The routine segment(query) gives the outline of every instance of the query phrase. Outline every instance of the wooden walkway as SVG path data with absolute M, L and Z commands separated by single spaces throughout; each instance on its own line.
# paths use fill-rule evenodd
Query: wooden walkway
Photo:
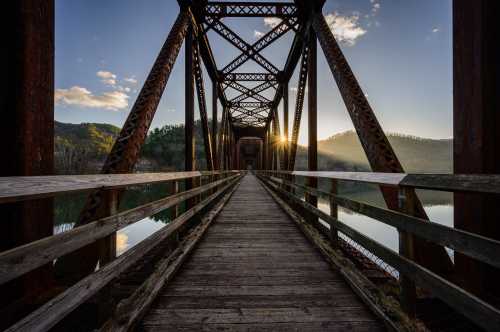
M 249 174 L 244 179 L 213 225 L 209 229 L 197 248 L 170 284 L 164 288 L 138 328 L 143 331 L 164 330 L 216 330 L 323 331 L 373 331 L 382 330 L 382 326 L 342 279 L 339 273 L 332 269 L 264 189 L 254 176 Z

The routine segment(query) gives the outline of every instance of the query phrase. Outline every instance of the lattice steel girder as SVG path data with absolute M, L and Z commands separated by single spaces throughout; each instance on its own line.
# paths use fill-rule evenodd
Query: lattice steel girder
M 223 81 L 277 81 L 277 79 L 278 75 L 269 73 L 225 73 L 227 74 L 222 74 L 221 77 Z
M 242 49 L 242 53 L 222 69 L 222 73 L 228 73 L 232 72 L 249 60 L 250 58 L 254 58 L 251 54 L 256 54 L 260 56 L 260 52 L 270 45 L 285 34 L 291 29 L 296 30 L 295 26 L 299 20 L 295 18 L 284 20 L 249 47 L 251 48 L 245 52 Z M 256 59 L 253 60 L 257 61 Z
M 317 35 L 319 41 L 353 123 L 371 167 L 374 172 L 383 172 L 404 173 L 403 168 L 377 119 L 334 36 L 321 12 L 316 12 L 312 18 L 312 26 Z M 451 273 L 453 264 L 444 248 L 428 242 L 416 239 L 416 245 L 422 250 L 416 250 L 416 258 L 418 262 L 433 271 L 443 275 Z M 398 210 L 398 202 L 397 189 L 380 186 L 387 205 L 390 209 Z M 412 208 L 415 212 L 415 216 L 425 219 L 429 219 L 419 199 L 413 191 L 409 200 L 415 203 Z
M 230 86 L 238 90 L 235 86 L 238 86 L 239 90 L 242 94 L 230 100 L 231 103 L 240 102 L 244 100 L 249 98 L 253 98 L 261 102 L 265 102 L 267 103 L 271 102 L 269 99 L 259 94 L 270 88 L 275 88 L 278 82 L 265 82 L 251 89 L 249 89 L 236 82 L 230 82 Z
M 278 17 L 282 18 L 291 17 L 296 17 L 298 13 L 298 9 L 295 4 L 289 3 L 267 2 L 269 3 L 249 2 L 209 2 L 204 8 L 203 15 L 208 17 L 212 16 L 217 17 Z
M 214 163 L 210 129 L 209 130 L 208 121 L 205 91 L 203 77 L 203 71 L 202 71 L 200 55 L 197 41 L 193 41 L 193 53 L 194 75 L 197 91 L 198 101 L 198 105 L 200 113 L 200 117 L 202 124 L 203 140 L 204 138 L 205 155 L 207 162 L 207 166 L 208 170 L 214 170 Z
M 272 101 L 268 102 L 249 102 L 242 101 L 238 102 L 232 102 L 234 103 L 229 102 L 228 106 L 236 108 L 240 107 L 245 108 L 270 108 L 273 104 L 273 102 Z
M 254 50 L 251 45 L 246 42 L 224 24 L 220 20 L 211 18 L 207 18 L 206 22 L 210 28 L 211 28 L 221 36 L 242 52 L 246 54 L 253 59 L 256 63 L 260 65 L 267 71 L 274 74 L 278 74 L 279 70 L 270 62 L 261 55 Z
M 249 110 L 243 109 L 239 108 L 241 109 L 234 109 L 230 112 L 233 117 L 238 116 L 242 116 L 240 115 L 254 117 L 260 119 L 265 120 L 268 118 L 264 116 L 259 114 L 260 113 L 264 111 L 265 110 L 258 111 L 260 112 L 256 112 Z M 233 114 L 236 112 L 242 113 L 238 115 Z
M 299 132 L 304 100 L 307 80 L 308 65 L 309 51 L 307 45 L 305 45 L 302 56 L 299 75 L 299 85 L 298 83 L 296 102 L 294 118 L 292 130 L 292 138 L 290 143 L 289 152 L 289 161 L 288 170 L 292 170 L 294 169 Z

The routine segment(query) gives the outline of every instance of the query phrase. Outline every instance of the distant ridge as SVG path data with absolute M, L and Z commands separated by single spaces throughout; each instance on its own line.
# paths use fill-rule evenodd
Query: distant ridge
M 406 172 L 413 173 L 420 173 L 424 172 L 437 173 L 448 173 L 452 172 L 452 139 L 433 139 L 395 133 L 388 133 L 387 137 L 401 162 Z M 331 136 L 324 140 L 318 141 L 318 150 L 322 153 L 332 155 L 334 159 L 363 167 L 368 168 L 368 162 L 356 133 L 353 131 L 348 131 Z
M 98 171 L 120 130 L 118 127 L 108 124 L 93 123 L 69 124 L 55 121 L 56 167 L 60 173 L 75 173 L 94 172 Z M 452 169 L 452 139 L 430 139 L 389 132 L 388 138 L 396 153 L 401 161 L 406 172 L 413 173 L 450 173 Z M 152 130 L 148 135 L 142 154 L 143 168 L 146 161 L 149 170 L 183 170 L 183 152 L 184 130 L 183 125 L 168 125 Z M 369 165 L 356 133 L 352 131 L 347 131 L 332 136 L 324 140 L 318 141 L 319 154 L 318 158 L 320 170 L 354 171 L 370 171 Z M 198 120 L 195 125 L 196 133 L 196 151 L 199 168 L 205 165 L 200 124 Z M 296 170 L 307 170 L 307 147 L 299 146 L 297 153 Z

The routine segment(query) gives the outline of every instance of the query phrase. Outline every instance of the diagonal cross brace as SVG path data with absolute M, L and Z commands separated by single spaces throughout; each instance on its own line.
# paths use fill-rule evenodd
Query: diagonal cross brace
M 265 70 L 273 74 L 278 74 L 279 70 L 274 65 L 253 49 L 251 45 L 246 42 L 242 39 L 228 27 L 222 23 L 219 19 L 207 18 L 206 22 L 210 28 L 211 28 L 216 32 L 222 37 L 232 44 L 242 52 L 246 54 L 250 57 L 257 63 L 262 66 Z
M 253 54 L 257 54 L 270 45 L 275 41 L 285 34 L 292 28 L 294 27 L 297 22 L 297 18 L 293 18 L 288 20 L 284 20 L 252 45 L 250 47 L 253 52 Z M 225 74 L 231 73 L 249 60 L 249 59 L 253 57 L 246 52 L 242 52 L 242 53 L 222 69 L 222 73 Z

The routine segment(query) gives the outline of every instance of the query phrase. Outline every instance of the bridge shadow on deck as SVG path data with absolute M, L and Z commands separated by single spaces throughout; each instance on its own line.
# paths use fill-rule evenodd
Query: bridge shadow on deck
M 139 330 L 147 331 L 158 330 L 219 330 L 326 331 L 374 331 L 383 329 L 379 322 L 356 296 L 337 271 L 332 269 L 261 185 L 254 175 L 249 174 L 242 179 L 241 184 L 191 256 L 170 284 L 163 289 L 140 325 Z

